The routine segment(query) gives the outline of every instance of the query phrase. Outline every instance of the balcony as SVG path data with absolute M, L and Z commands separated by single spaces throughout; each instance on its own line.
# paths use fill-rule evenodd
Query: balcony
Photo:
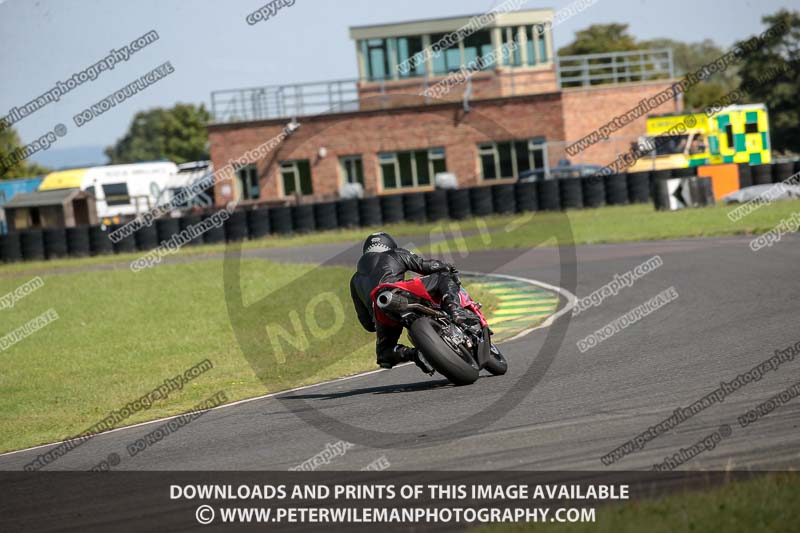
M 672 51 L 668 49 L 660 49 L 573 56 L 556 56 L 551 68 L 516 68 L 502 67 L 496 70 L 478 71 L 471 75 L 466 83 L 454 84 L 445 94 L 432 90 L 445 76 L 373 81 L 349 79 L 290 85 L 278 85 L 215 91 L 211 93 L 211 110 L 214 123 L 229 123 L 275 119 L 288 119 L 300 117 L 439 103 L 446 101 L 477 100 L 535 94 L 613 84 L 631 83 L 674 78 Z

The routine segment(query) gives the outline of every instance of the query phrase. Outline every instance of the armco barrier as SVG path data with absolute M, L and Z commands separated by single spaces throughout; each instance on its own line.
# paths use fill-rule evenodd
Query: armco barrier
M 255 239 L 272 234 L 288 235 L 294 232 L 305 232 L 362 226 L 379 227 L 384 224 L 405 221 L 432 221 L 517 212 L 542 211 L 651 202 L 663 209 L 668 203 L 666 179 L 676 177 L 688 177 L 692 195 L 698 205 L 709 205 L 714 203 L 711 179 L 695 177 L 695 168 L 638 172 L 598 177 L 541 180 L 533 182 L 505 183 L 468 188 L 407 193 L 293 206 L 259 207 L 233 212 L 224 225 L 211 228 L 191 243 L 220 243 L 230 240 Z M 115 243 L 107 236 L 124 225 L 37 229 L 14 232 L 0 236 L 0 260 L 4 262 L 72 256 L 79 257 L 104 253 L 127 253 L 149 250 L 189 227 L 211 216 L 191 214 L 183 217 L 158 219 L 150 226 L 144 227 Z M 740 187 L 784 181 L 800 169 L 800 161 L 751 166 L 739 164 Z

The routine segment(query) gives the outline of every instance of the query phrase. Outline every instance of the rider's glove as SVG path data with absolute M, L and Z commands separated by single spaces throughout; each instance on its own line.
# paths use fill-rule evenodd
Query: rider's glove
M 450 264 L 442 261 L 436 260 L 430 260 L 430 272 L 443 272 L 452 271 L 456 269 Z

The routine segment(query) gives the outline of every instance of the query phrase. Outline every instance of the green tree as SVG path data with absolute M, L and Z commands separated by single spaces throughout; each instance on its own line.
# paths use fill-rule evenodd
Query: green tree
M 599 24 L 591 25 L 587 29 L 576 32 L 574 41 L 558 50 L 559 55 L 578 55 L 615 52 L 634 50 L 638 48 L 634 37 L 627 33 L 629 25 L 613 23 L 611 24 Z
M 800 152 L 800 13 L 783 9 L 770 16 L 763 17 L 762 21 L 768 26 L 768 35 L 761 46 L 744 52 L 739 70 L 743 88 L 750 102 L 766 104 L 769 112 L 772 146 L 774 150 Z
M 5 123 L 0 123 L 0 179 L 10 179 L 43 175 L 49 172 L 49 169 L 35 163 L 29 163 L 25 160 L 14 161 L 12 155 L 18 149 L 24 147 L 17 132 L 13 127 L 6 127 Z
M 725 51 L 709 39 L 696 43 L 685 43 L 663 38 L 638 43 L 639 48 L 658 49 L 668 48 L 672 51 L 675 76 L 680 77 L 694 71 L 724 55 Z M 726 70 L 712 74 L 708 79 L 689 88 L 684 95 L 684 104 L 687 109 L 702 110 L 717 102 L 725 95 L 736 89 L 740 85 L 735 66 L 729 66 Z
M 197 106 L 190 104 L 176 104 L 172 109 L 156 108 L 136 114 L 126 134 L 113 146 L 106 148 L 105 153 L 109 158 L 111 164 L 118 164 L 165 159 L 180 163 L 208 159 L 207 138 L 206 126 L 210 119 L 210 115 L 203 105 Z

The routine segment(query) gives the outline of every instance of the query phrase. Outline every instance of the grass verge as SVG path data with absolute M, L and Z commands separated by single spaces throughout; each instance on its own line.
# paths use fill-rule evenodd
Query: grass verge
M 262 334 L 266 323 L 285 319 L 286 309 L 282 302 L 306 302 L 321 291 L 331 290 L 341 303 L 344 320 L 336 334 L 308 350 L 289 350 L 285 364 L 254 365 L 243 354 L 228 315 L 223 282 L 222 261 L 217 259 L 154 267 L 135 274 L 127 269 L 42 275 L 44 286 L 27 295 L 11 308 L 0 309 L 0 332 L 9 333 L 52 307 L 60 318 L 0 352 L 3 366 L 0 383 L 0 452 L 72 437 L 176 375 L 208 358 L 214 366 L 181 389 L 121 422 L 120 426 L 181 413 L 223 389 L 230 401 L 374 369 L 374 334 L 364 331 L 355 318 L 349 294 L 351 269 L 275 263 L 256 259 L 242 261 L 240 284 L 245 305 L 250 305 L 274 291 L 281 291 L 280 304 L 255 307 L 254 320 L 243 325 L 245 333 Z M 28 274 L 0 278 L 0 295 L 5 294 L 32 278 Z M 471 292 L 491 310 L 497 299 L 477 288 Z M 323 323 L 329 319 L 321 309 L 318 319 Z
M 699 532 L 708 533 L 795 532 L 800 518 L 800 478 L 796 472 L 772 474 L 745 481 L 734 482 L 702 492 L 692 491 L 669 495 L 658 499 L 605 505 L 597 508 L 595 523 L 553 523 L 487 526 L 477 530 L 486 533 L 538 532 L 548 533 L 569 532 L 618 533 L 656 533 Z

